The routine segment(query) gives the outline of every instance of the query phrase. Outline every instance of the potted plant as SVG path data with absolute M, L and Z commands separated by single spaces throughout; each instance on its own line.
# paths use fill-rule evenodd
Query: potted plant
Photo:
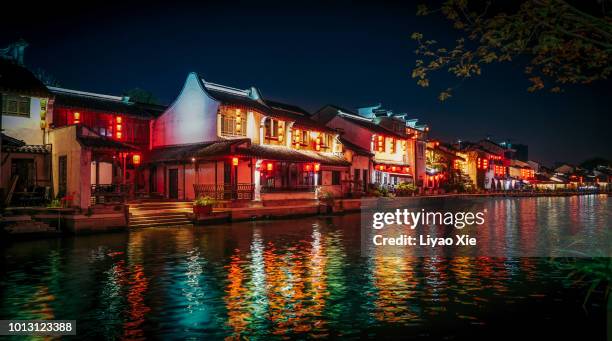
M 65 195 L 65 196 L 61 198 L 61 205 L 63 208 L 67 208 L 71 207 L 74 199 L 74 196 L 75 192 L 73 192 L 73 193 Z
M 203 196 L 196 199 L 193 204 L 193 212 L 196 217 L 203 216 L 211 215 L 212 211 L 213 205 L 217 203 L 217 200 L 209 196 Z

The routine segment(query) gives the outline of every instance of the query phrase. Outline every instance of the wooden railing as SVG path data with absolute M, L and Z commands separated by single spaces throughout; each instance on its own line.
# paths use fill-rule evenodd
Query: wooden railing
M 220 200 L 252 200 L 253 198 L 254 185 L 249 183 L 239 183 L 234 185 L 230 184 L 220 184 L 216 185 L 212 184 L 193 184 L 196 197 L 208 196 Z
M 292 185 L 290 186 L 262 186 L 261 191 L 263 193 L 288 192 L 313 192 L 315 191 L 317 186 L 311 185 Z
M 102 184 L 94 185 L 91 185 L 91 189 L 90 204 L 121 203 L 125 202 L 129 195 L 130 191 L 131 185 L 127 184 L 108 184 L 100 185 Z

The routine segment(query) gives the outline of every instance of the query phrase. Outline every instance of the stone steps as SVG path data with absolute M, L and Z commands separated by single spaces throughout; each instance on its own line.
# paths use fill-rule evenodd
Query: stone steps
M 28 216 L 22 217 L 14 217 L 14 219 L 2 219 L 2 222 L 5 226 L 5 230 L 7 233 L 16 235 L 19 234 L 38 233 L 42 233 L 57 232 L 56 228 L 52 227 L 48 224 L 44 222 L 33 220 Z

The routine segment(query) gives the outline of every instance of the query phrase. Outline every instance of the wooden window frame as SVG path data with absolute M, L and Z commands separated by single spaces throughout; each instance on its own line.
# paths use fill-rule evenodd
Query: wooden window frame
M 31 114 L 31 98 L 26 96 L 14 95 L 6 94 L 2 94 L 2 105 L 1 112 L 2 110 L 2 115 L 20 117 L 30 118 Z M 9 107 L 10 103 L 14 103 L 15 107 L 15 111 L 9 111 Z M 22 110 L 22 105 L 24 105 L 26 109 Z

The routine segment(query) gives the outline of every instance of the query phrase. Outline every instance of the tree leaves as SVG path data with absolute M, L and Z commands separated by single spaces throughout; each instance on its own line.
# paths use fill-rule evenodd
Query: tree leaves
M 589 84 L 598 80 L 607 79 L 612 71 L 612 21 L 609 12 L 595 13 L 588 13 L 562 0 L 525 1 L 511 13 L 489 13 L 490 2 L 477 2 L 473 4 L 466 0 L 445 0 L 439 9 L 430 9 L 424 5 L 417 6 L 417 15 L 427 15 L 440 11 L 462 35 L 453 47 L 438 47 L 436 41 L 431 39 L 424 40 L 424 35 L 417 31 L 410 36 L 418 43 L 415 52 L 420 57 L 415 64 L 412 74 L 418 85 L 424 87 L 430 86 L 429 72 L 445 69 L 458 78 L 465 79 L 482 74 L 482 67 L 487 64 L 513 61 L 519 56 L 529 56 L 525 71 L 531 84 L 527 90 L 533 93 L 548 87 L 551 93 L 561 93 L 563 84 Z M 438 98 L 442 101 L 451 97 L 450 88 L 440 92 Z

